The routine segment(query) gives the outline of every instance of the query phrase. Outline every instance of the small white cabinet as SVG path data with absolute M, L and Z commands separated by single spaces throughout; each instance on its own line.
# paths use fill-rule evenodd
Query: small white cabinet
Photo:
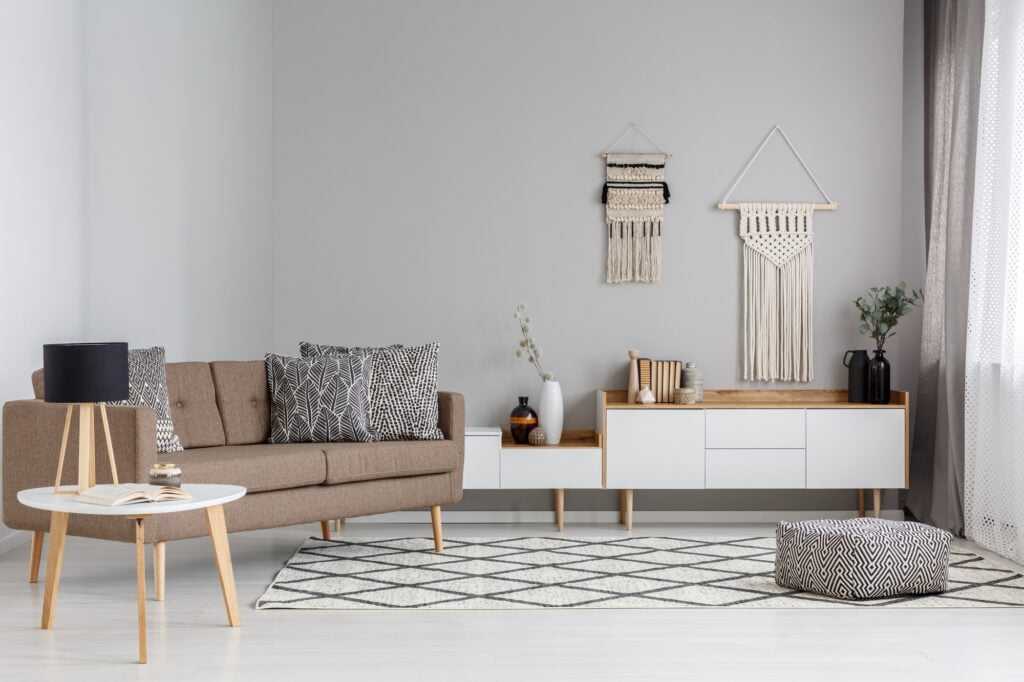
M 463 488 L 468 489 L 495 489 L 500 488 L 500 465 L 499 454 L 501 446 L 501 430 L 496 427 L 467 427 L 465 433 L 465 449 L 463 473 Z
M 807 409 L 807 487 L 822 489 L 863 488 L 903 488 L 908 486 L 906 475 L 906 410 L 901 408 L 888 409 L 851 408 L 847 409 Z
M 654 489 L 671 489 L 704 488 L 705 449 L 704 428 L 704 414 L 702 410 L 670 410 L 608 409 L 606 420 L 606 487 L 625 489 L 643 488 Z

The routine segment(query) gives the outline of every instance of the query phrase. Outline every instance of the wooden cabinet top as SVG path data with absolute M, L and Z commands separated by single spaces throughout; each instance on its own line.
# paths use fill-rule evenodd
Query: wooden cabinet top
M 872 409 L 906 409 L 909 405 L 909 392 L 892 390 L 890 404 L 851 403 L 847 401 L 847 391 L 839 389 L 791 389 L 787 390 L 725 389 L 704 389 L 704 401 L 695 404 L 683 405 L 673 403 L 633 404 L 626 402 L 626 389 L 600 389 L 599 399 L 604 409 L 740 409 L 744 408 L 775 409 L 793 408 Z

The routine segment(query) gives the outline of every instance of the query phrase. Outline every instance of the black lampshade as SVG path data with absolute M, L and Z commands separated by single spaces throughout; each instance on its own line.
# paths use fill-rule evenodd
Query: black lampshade
M 54 403 L 91 403 L 127 400 L 129 395 L 128 382 L 128 344 L 123 342 L 98 343 L 44 344 L 44 401 Z

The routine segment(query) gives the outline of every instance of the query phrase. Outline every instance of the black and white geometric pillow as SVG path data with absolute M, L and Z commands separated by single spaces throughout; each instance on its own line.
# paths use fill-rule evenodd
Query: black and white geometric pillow
M 369 388 L 371 361 L 369 354 L 363 352 L 316 358 L 295 358 L 272 354 L 266 354 L 266 369 L 271 406 L 271 443 L 322 442 L 376 442 L 380 437 L 370 425 L 369 414 Z
M 319 357 L 342 354 L 357 350 L 367 350 L 372 360 L 372 368 L 369 394 L 370 398 L 370 423 L 383 440 L 443 440 L 444 436 L 438 425 L 437 381 L 439 344 L 435 342 L 419 346 L 390 346 L 381 348 L 359 349 L 302 342 L 299 347 L 303 357 Z
M 144 406 L 152 408 L 156 414 L 156 449 L 158 453 L 178 452 L 184 450 L 175 432 L 171 415 L 165 365 L 165 350 L 162 346 L 143 349 L 131 349 L 128 354 L 129 374 L 129 397 L 127 401 L 121 401 L 110 404 Z

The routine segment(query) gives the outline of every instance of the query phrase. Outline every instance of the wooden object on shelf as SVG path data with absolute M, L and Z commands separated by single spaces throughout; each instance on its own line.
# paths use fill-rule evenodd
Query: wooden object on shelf
M 559 444 L 553 445 L 534 446 L 527 444 L 516 444 L 512 438 L 510 431 L 502 429 L 502 437 L 501 448 L 506 449 L 512 448 L 534 450 L 558 449 L 575 448 L 601 448 L 601 442 L 600 433 L 593 430 L 564 430 Z
M 625 391 L 617 389 L 603 389 L 606 409 L 703 409 L 726 408 L 738 409 L 751 408 L 830 408 L 853 409 L 884 409 L 896 407 L 908 407 L 910 398 L 906 391 L 893 390 L 890 403 L 881 405 L 874 404 L 848 403 L 846 390 L 832 389 L 756 390 L 740 389 L 704 389 L 704 401 L 690 405 L 684 405 L 655 403 L 650 405 L 632 404 L 625 402 Z

